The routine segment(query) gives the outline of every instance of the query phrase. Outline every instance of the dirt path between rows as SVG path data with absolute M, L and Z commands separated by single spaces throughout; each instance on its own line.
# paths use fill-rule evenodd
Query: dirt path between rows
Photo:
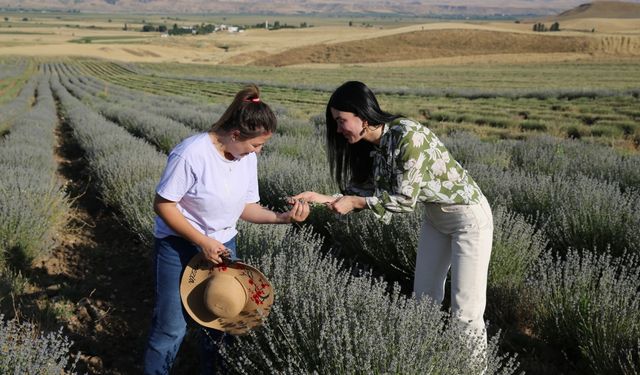
M 57 133 L 59 144 L 56 151 L 60 176 L 66 184 L 68 193 L 73 200 L 72 217 L 65 233 L 61 234 L 59 244 L 48 258 L 40 261 L 31 280 L 45 291 L 44 295 L 49 301 L 64 300 L 71 301 L 73 305 L 64 317 L 65 332 L 75 343 L 73 349 L 82 353 L 77 370 L 81 373 L 102 374 L 130 374 L 141 373 L 142 356 L 148 328 L 150 323 L 153 298 L 153 277 L 151 273 L 151 249 L 129 234 L 116 219 L 117 215 L 102 203 L 81 149 L 74 141 L 70 127 L 62 121 Z

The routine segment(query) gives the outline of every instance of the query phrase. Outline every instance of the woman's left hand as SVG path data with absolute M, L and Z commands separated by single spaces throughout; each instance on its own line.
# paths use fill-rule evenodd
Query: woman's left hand
M 332 202 L 327 205 L 333 211 L 339 214 L 344 215 L 356 209 L 360 209 L 364 207 L 364 198 L 355 196 L 343 196 L 338 198 Z
M 310 208 L 308 203 L 301 199 L 292 199 L 292 205 L 291 209 L 283 214 L 284 218 L 287 222 L 301 222 L 305 220 L 308 216 L 310 212 Z

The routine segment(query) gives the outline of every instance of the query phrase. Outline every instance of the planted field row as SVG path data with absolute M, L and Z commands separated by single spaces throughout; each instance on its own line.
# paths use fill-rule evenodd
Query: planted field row
M 304 86 L 317 89 L 334 88 L 349 80 L 360 80 L 377 89 L 393 88 L 410 90 L 439 91 L 447 90 L 451 92 L 462 91 L 471 89 L 480 92 L 494 93 L 505 91 L 554 91 L 591 89 L 621 91 L 638 89 L 640 80 L 640 68 L 635 61 L 625 60 L 597 62 L 581 62 L 526 64 L 506 64 L 438 65 L 430 66 L 376 67 L 344 65 L 337 69 L 299 68 L 292 67 L 282 68 L 247 66 L 216 66 L 214 75 L 210 65 L 141 63 L 132 64 L 104 63 L 118 65 L 111 69 L 115 72 L 122 69 L 144 75 L 166 76 L 170 78 L 216 79 L 222 82 L 252 82 L 268 85 L 277 85 Z
M 66 81 L 91 95 L 97 100 L 133 107 L 180 122 L 194 129 L 202 131 L 208 130 L 211 126 L 222 114 L 225 108 L 223 105 L 211 104 L 205 105 L 187 101 L 182 97 L 159 96 L 143 93 L 105 82 L 92 77 L 80 76 L 74 76 L 69 72 L 65 72 Z M 59 65 L 58 70 L 64 70 Z
M 131 106 L 124 106 L 119 103 L 111 103 L 93 96 L 67 79 L 61 79 L 61 82 L 69 92 L 106 118 L 119 124 L 132 134 L 147 140 L 158 148 L 162 152 L 167 153 L 181 140 L 195 133 L 193 130 L 178 122 L 158 115 L 140 110 L 135 104 Z
M 57 123 L 56 108 L 49 86 L 48 77 L 40 75 L 32 78 L 31 83 L 37 86 L 37 97 L 34 106 L 29 109 L 25 105 L 20 116 L 14 121 L 10 134 L 4 140 L 0 148 L 0 169 L 3 177 L 0 181 L 0 244 L 0 266 L 7 262 L 19 269 L 27 265 L 35 258 L 48 250 L 58 229 L 66 223 L 69 205 L 64 189 L 58 181 L 56 175 L 57 165 L 53 159 L 54 149 L 56 142 L 54 132 Z
M 451 93 L 426 90 L 392 89 L 381 87 L 376 89 L 384 106 L 394 112 L 398 112 L 424 121 L 437 131 L 444 133 L 457 128 L 467 128 L 493 137 L 510 138 L 526 137 L 532 132 L 544 132 L 563 138 L 575 138 L 596 139 L 601 143 L 615 142 L 624 147 L 636 148 L 640 141 L 640 122 L 637 107 L 640 94 L 633 90 L 591 90 L 579 89 L 557 90 L 531 90 L 523 92 L 482 92 L 470 90 Z M 160 72 L 149 75 L 136 74 L 130 68 L 125 69 L 114 63 L 108 63 L 106 68 L 98 68 L 103 62 L 83 62 L 80 69 L 86 69 L 105 80 L 132 88 L 157 93 L 170 93 L 174 95 L 189 95 L 199 98 L 205 97 L 220 100 L 233 94 L 244 80 L 238 79 L 226 80 L 214 77 L 164 77 Z M 297 110 L 306 113 L 322 113 L 332 87 L 321 87 L 291 84 L 285 85 L 264 81 L 263 92 L 273 101 L 295 106 Z M 112 69 L 119 74 L 105 74 Z
M 99 190 L 105 203 L 119 210 L 131 231 L 149 244 L 152 237 L 150 232 L 154 216 L 149 204 L 153 199 L 155 185 L 164 166 L 166 157 L 147 142 L 134 137 L 121 127 L 108 121 L 75 98 L 62 86 L 57 75 L 53 75 L 52 88 L 60 102 L 65 119 L 72 128 L 77 141 L 84 150 L 92 172 L 98 180 Z
M 24 73 L 30 63 L 25 59 L 16 60 L 18 59 L 13 59 L 9 61 L 4 61 L 0 60 L 0 81 L 10 78 L 20 76 Z
M 3 135 L 10 131 L 12 125 L 16 118 L 28 110 L 31 105 L 32 105 L 37 81 L 35 77 L 32 77 L 22 88 L 17 97 L 10 102 L 1 106 L 0 109 L 0 135 Z

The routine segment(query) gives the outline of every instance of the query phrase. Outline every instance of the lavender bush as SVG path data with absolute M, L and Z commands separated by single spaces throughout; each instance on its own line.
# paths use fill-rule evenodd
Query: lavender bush
M 316 373 L 321 374 L 344 373 L 364 374 L 375 373 L 407 373 L 444 374 L 481 373 L 484 362 L 473 356 L 469 347 L 471 338 L 449 316 L 429 300 L 418 301 L 401 295 L 398 289 L 366 274 L 355 275 L 341 267 L 341 262 L 329 256 L 320 255 L 321 241 L 307 231 L 283 233 L 266 226 L 247 226 L 242 226 L 239 247 L 246 250 L 243 255 L 268 276 L 276 291 L 276 302 L 264 327 L 238 339 L 236 343 L 225 351 L 225 355 L 234 373 L 274 373 L 285 374 Z M 488 343 L 487 374 L 510 374 L 516 371 L 515 359 L 509 355 L 497 356 L 497 336 Z M 249 239 L 248 243 L 243 242 L 243 235 Z
M 79 357 L 73 357 L 70 353 L 72 342 L 62 333 L 62 329 L 56 332 L 45 333 L 39 332 L 31 323 L 20 323 L 15 320 L 5 321 L 0 314 L 0 374 L 37 374 L 48 375 L 73 374 Z
M 583 252 L 572 250 L 567 253 L 565 258 L 544 255 L 536 266 L 532 277 L 527 283 L 527 288 L 534 303 L 534 328 L 539 335 L 568 354 L 574 356 L 579 356 L 593 374 L 636 374 L 640 372 L 640 294 L 640 262 L 637 254 L 614 257 L 607 253 Z

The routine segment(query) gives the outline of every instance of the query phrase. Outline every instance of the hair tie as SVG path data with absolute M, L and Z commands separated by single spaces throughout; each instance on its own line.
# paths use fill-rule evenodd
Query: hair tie
M 255 98 L 245 99 L 243 100 L 246 102 L 251 102 L 256 103 L 260 102 L 260 98 L 258 97 L 253 97 Z

